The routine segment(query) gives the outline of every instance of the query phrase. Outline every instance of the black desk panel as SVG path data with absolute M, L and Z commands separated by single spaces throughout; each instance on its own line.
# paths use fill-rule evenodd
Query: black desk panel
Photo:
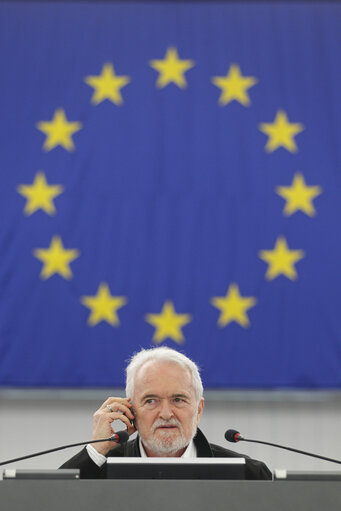
M 71 510 L 92 511 L 186 511 L 341 511 L 341 482 L 321 482 L 285 481 L 281 482 L 261 481 L 191 481 L 141 480 L 99 481 L 95 480 L 49 481 L 6 480 L 0 482 L 0 511 L 67 511 Z

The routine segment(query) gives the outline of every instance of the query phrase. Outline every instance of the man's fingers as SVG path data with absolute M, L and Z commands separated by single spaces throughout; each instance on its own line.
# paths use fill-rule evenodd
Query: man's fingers
M 121 403 L 128 407 L 131 407 L 130 398 L 129 398 L 109 397 L 101 406 L 99 409 L 99 410 L 103 410 L 107 409 L 108 405 L 109 405 L 114 408 L 114 405 Z
M 129 424 L 127 428 L 127 431 L 129 435 L 131 435 L 137 431 L 135 427 L 135 426 L 130 423 Z
M 111 413 L 118 412 L 124 415 L 126 415 L 129 419 L 133 420 L 134 416 L 131 410 L 123 400 L 119 402 L 116 400 L 109 403 L 107 403 L 105 407 L 101 407 L 99 411 L 102 413 Z
M 114 412 L 112 413 L 106 414 L 106 421 L 107 419 L 110 423 L 110 424 L 116 420 L 120 420 L 121 421 L 126 425 L 128 429 L 131 425 L 131 423 L 127 416 L 119 412 Z

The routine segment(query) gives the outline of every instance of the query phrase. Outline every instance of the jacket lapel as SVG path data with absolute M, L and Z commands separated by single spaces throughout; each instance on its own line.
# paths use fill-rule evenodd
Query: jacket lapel
M 197 457 L 213 457 L 213 454 L 209 443 L 204 435 L 199 428 L 198 428 L 195 436 L 193 440 L 197 450 Z

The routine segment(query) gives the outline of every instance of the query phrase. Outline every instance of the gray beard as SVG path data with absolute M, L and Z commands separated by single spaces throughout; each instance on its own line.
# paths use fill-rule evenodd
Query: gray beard
M 196 418 L 194 415 L 192 426 L 192 430 L 190 438 L 185 437 L 181 423 L 175 419 L 171 419 L 170 421 L 158 420 L 153 424 L 152 429 L 152 433 L 154 433 L 157 427 L 164 425 L 176 425 L 179 429 L 180 435 L 178 435 L 176 439 L 172 440 L 168 438 L 165 433 L 165 438 L 155 438 L 153 434 L 149 439 L 145 439 L 140 434 L 142 443 L 147 449 L 156 454 L 161 456 L 174 454 L 181 450 L 186 448 L 195 435 L 197 429 Z

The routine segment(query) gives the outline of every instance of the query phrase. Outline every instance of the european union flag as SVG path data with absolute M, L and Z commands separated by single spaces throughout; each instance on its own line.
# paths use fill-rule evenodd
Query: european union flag
M 201 366 L 205 385 L 212 388 L 341 387 L 340 261 L 341 73 L 339 54 L 341 45 L 341 7 L 338 3 L 130 2 L 13 2 L 0 2 L 1 221 L 0 254 L 0 382 L 4 386 L 122 386 L 125 361 L 139 348 L 166 344 L 186 353 Z

